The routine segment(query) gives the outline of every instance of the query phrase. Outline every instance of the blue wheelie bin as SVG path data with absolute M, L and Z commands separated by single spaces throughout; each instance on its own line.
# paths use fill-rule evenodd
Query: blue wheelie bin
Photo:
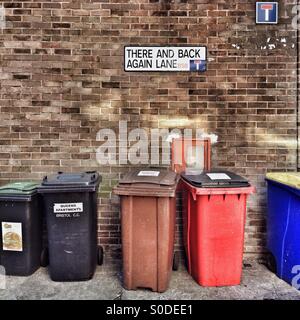
M 293 173 L 289 172 L 281 173 L 275 172 L 267 174 L 266 179 L 268 187 L 268 200 L 267 223 L 267 248 L 270 254 L 268 260 L 269 267 L 276 273 L 278 277 L 293 285 L 298 289 L 300 288 L 300 281 L 296 282 L 300 272 L 300 173 Z

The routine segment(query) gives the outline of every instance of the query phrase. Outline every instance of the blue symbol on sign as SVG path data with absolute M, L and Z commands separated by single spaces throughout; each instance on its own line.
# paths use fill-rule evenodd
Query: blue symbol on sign
M 206 61 L 204 60 L 190 60 L 190 71 L 199 71 L 203 72 L 206 71 Z
M 278 2 L 257 2 L 256 5 L 256 23 L 259 24 L 277 24 L 278 22 Z

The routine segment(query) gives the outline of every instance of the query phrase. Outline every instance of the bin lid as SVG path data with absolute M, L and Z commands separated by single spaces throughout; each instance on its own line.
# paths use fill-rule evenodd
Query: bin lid
M 95 191 L 97 186 L 98 186 L 102 179 L 98 172 L 94 171 L 86 171 L 88 172 L 71 173 L 67 173 L 59 172 L 56 174 L 48 176 L 45 176 L 38 190 L 40 193 L 47 192 L 57 192 L 80 191 Z
M 131 171 L 124 176 L 123 179 L 121 179 L 119 183 L 122 184 L 130 184 L 141 183 L 145 184 L 145 183 L 149 184 L 170 186 L 175 184 L 177 178 L 177 174 L 175 172 L 166 170 L 156 169 L 144 169 L 140 170 L 135 170 Z
M 26 196 L 26 199 L 29 195 L 29 197 L 37 192 L 37 188 L 39 184 L 33 181 L 20 181 L 22 182 L 17 182 L 9 183 L 5 185 L 0 187 L 0 195 L 1 199 L 8 197 L 7 200 L 13 196 L 18 196 L 16 197 L 22 196 Z
M 0 187 L 0 195 L 30 195 L 36 192 L 39 184 L 35 182 L 31 181 L 25 181 L 27 182 L 22 181 L 24 182 L 16 182 L 7 184 Z
M 266 174 L 266 179 L 269 180 L 281 183 L 297 189 L 300 189 L 300 172 L 271 172 Z
M 151 196 L 174 196 L 178 181 L 179 181 L 179 176 L 175 172 L 164 169 L 157 169 L 148 168 L 144 169 L 140 169 L 131 171 L 126 174 L 119 182 L 119 184 L 114 190 L 115 193 L 121 195 L 128 195 Z
M 249 182 L 244 178 L 236 174 L 229 171 L 219 170 L 210 170 L 212 171 L 207 171 L 200 174 L 194 175 L 187 175 L 186 173 L 182 173 L 182 178 L 194 186 L 201 188 L 221 188 L 246 187 L 250 186 Z

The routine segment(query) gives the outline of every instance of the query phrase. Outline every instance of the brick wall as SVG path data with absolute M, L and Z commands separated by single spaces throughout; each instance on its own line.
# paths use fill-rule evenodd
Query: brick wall
M 0 183 L 22 179 L 38 179 L 48 172 L 87 170 L 96 169 L 102 174 L 104 179 L 99 199 L 99 242 L 104 245 L 108 256 L 120 257 L 120 233 L 118 199 L 111 195 L 111 188 L 129 166 L 101 166 L 97 163 L 95 149 L 102 144 L 95 137 L 100 128 L 118 129 L 119 120 L 128 120 L 131 127 L 160 128 L 201 128 L 206 132 L 218 134 L 219 141 L 213 148 L 212 162 L 214 167 L 226 168 L 248 177 L 257 188 L 257 194 L 250 198 L 247 223 L 245 251 L 249 254 L 263 253 L 265 227 L 263 216 L 266 206 L 264 176 L 267 170 L 295 170 L 297 165 L 296 86 L 297 82 L 296 67 L 297 59 L 296 32 L 291 25 L 291 8 L 297 1 L 280 1 L 280 23 L 276 26 L 255 26 L 255 1 L 157 0 L 127 1 L 123 0 L 9 1 L 0 1 L 5 8 L 6 28 L 0 31 L 1 78 L 0 97 Z M 208 46 L 208 70 L 205 74 L 189 73 L 124 73 L 123 68 L 123 47 L 128 44 L 177 45 L 191 44 Z M 178 216 L 177 236 L 180 236 L 180 216 Z

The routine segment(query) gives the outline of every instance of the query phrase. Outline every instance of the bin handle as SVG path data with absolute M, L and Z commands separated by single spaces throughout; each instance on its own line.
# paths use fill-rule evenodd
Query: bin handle
M 193 199 L 195 202 L 197 198 L 197 194 L 195 190 L 193 188 L 191 192 L 192 194 Z
M 96 172 L 97 171 L 87 171 L 84 173 L 88 174 L 92 174 L 91 178 L 92 178 L 93 181 L 95 181 L 97 177 Z

